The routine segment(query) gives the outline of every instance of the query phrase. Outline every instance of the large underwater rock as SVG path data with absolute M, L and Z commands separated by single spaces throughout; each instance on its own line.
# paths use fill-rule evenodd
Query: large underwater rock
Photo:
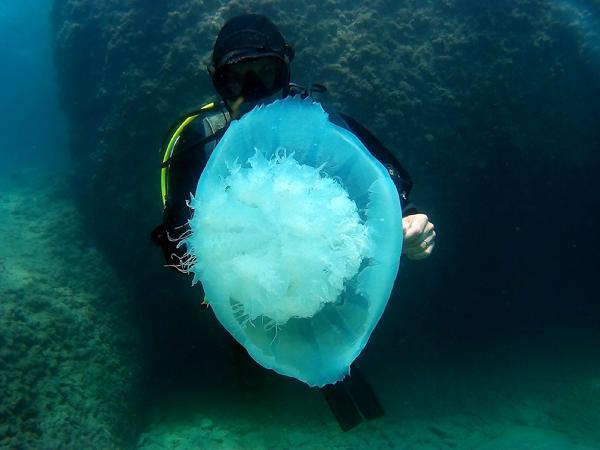
M 599 145 L 600 93 L 597 2 L 562 2 L 546 0 L 426 0 L 354 2 L 345 1 L 189 0 L 143 2 L 132 0 L 54 0 L 53 16 L 56 61 L 63 104 L 71 125 L 70 153 L 73 159 L 78 204 L 92 234 L 120 269 L 120 275 L 142 287 L 145 298 L 156 295 L 155 304 L 180 305 L 183 301 L 145 272 L 147 265 L 161 266 L 160 252 L 148 244 L 148 232 L 160 221 L 159 146 L 168 124 L 183 112 L 198 106 L 214 96 L 205 68 L 217 31 L 228 17 L 250 11 L 270 15 L 296 50 L 292 78 L 300 83 L 323 82 L 330 88 L 324 100 L 348 112 L 374 131 L 398 156 L 414 178 L 413 201 L 432 216 L 441 236 L 434 260 L 423 265 L 408 265 L 403 273 L 405 290 L 416 293 L 404 304 L 390 304 L 389 340 L 379 339 L 380 359 L 389 359 L 388 342 L 412 341 L 405 334 L 412 327 L 436 342 L 462 339 L 470 345 L 484 336 L 495 339 L 521 326 L 526 334 L 539 329 L 543 312 L 562 322 L 566 311 L 578 320 L 591 320 L 590 308 L 576 309 L 562 299 L 595 299 L 599 296 L 586 287 L 582 276 L 596 266 L 573 252 L 597 245 L 598 220 L 586 212 L 597 210 L 598 177 L 588 169 Z M 154 354 L 169 354 L 185 340 L 202 348 L 203 329 L 173 305 L 167 314 L 156 314 L 155 334 L 165 341 L 182 327 L 182 339 L 172 346 L 155 343 Z M 556 218 L 560 209 L 585 213 L 586 221 L 579 225 Z M 525 249 L 545 264 L 534 264 L 513 249 Z M 572 195 L 572 186 L 591 186 Z M 561 291 L 549 279 L 565 283 Z
M 579 143 L 593 124 L 593 114 L 579 114 L 593 107 L 594 75 L 592 68 L 593 48 L 585 44 L 584 24 L 593 19 L 593 12 L 543 0 L 511 0 L 504 2 L 483 2 L 462 0 L 350 3 L 344 0 L 310 1 L 206 1 L 190 0 L 145 2 L 104 0 L 55 0 L 53 15 L 56 59 L 63 104 L 72 126 L 71 146 L 80 204 L 109 251 L 119 242 L 120 250 L 141 262 L 148 258 L 147 233 L 160 218 L 160 196 L 158 183 L 159 147 L 168 124 L 186 110 L 193 109 L 214 95 L 205 67 L 218 30 L 228 17 L 248 11 L 264 13 L 273 19 L 296 50 L 292 79 L 302 83 L 323 82 L 331 92 L 324 100 L 352 114 L 392 147 L 417 181 L 416 193 L 430 205 L 435 197 L 440 208 L 457 209 L 479 184 L 487 184 L 500 147 L 512 146 L 510 159 L 533 161 L 531 142 L 536 139 L 548 156 L 557 156 L 561 149 Z M 567 164 L 578 164 L 580 157 L 562 155 Z M 591 149 L 580 145 L 580 152 L 591 154 Z M 467 186 L 462 180 L 473 181 L 474 186 Z

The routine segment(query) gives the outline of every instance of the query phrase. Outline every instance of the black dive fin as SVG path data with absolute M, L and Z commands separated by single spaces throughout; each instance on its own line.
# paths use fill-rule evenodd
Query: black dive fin
M 348 431 L 358 425 L 362 420 L 361 416 L 349 393 L 348 392 L 345 385 L 341 381 L 331 385 L 327 385 L 320 389 L 333 414 L 338 422 L 342 431 Z
M 351 367 L 350 376 L 346 377 L 343 381 L 354 401 L 365 419 L 370 420 L 384 416 L 385 412 L 377 396 L 367 381 L 361 370 L 354 364 Z

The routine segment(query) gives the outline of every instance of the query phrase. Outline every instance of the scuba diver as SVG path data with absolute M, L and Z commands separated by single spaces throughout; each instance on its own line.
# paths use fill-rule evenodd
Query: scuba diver
M 232 120 L 240 117 L 258 104 L 264 104 L 289 95 L 308 96 L 325 90 L 324 86 L 315 84 L 309 90 L 290 81 L 290 64 L 294 57 L 294 49 L 289 46 L 276 26 L 264 15 L 246 14 L 229 19 L 221 29 L 216 40 L 208 70 L 215 89 L 222 100 L 208 104 L 185 115 L 171 127 L 163 144 L 164 154 L 161 169 L 161 186 L 163 206 L 163 222 L 151 232 L 152 241 L 162 249 L 167 266 L 179 270 L 185 251 L 177 245 L 180 237 L 186 233 L 191 213 L 188 201 L 212 152 Z M 433 223 L 408 200 L 412 185 L 409 175 L 390 151 L 370 131 L 346 114 L 327 110 L 330 121 L 353 132 L 371 153 L 384 165 L 398 190 L 403 206 L 403 253 L 407 258 L 415 260 L 427 258 L 433 250 L 436 236 Z M 342 429 L 346 431 L 359 424 L 363 418 L 370 419 L 382 416 L 384 411 L 374 392 L 354 362 L 349 376 L 333 385 L 324 386 L 321 391 Z M 245 349 L 235 342 L 239 351 L 245 353 Z

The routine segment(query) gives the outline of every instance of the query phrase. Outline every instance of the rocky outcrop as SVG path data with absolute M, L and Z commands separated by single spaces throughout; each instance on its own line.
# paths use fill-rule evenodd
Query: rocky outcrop
M 570 320 L 593 327 L 596 294 L 586 287 L 593 265 L 574 252 L 597 245 L 597 218 L 587 218 L 576 225 L 560 217 L 561 212 L 597 210 L 598 178 L 588 169 L 600 144 L 597 124 L 600 116 L 599 52 L 594 2 L 552 2 L 548 0 L 509 0 L 501 2 L 466 0 L 350 2 L 346 1 L 194 0 L 155 1 L 125 0 L 55 0 L 53 15 L 56 60 L 63 106 L 71 123 L 70 151 L 75 167 L 74 190 L 88 229 L 118 268 L 118 273 L 141 289 L 145 307 L 161 339 L 201 348 L 197 322 L 185 300 L 155 276 L 161 262 L 158 250 L 150 247 L 148 233 L 160 220 L 159 147 L 169 123 L 185 111 L 196 107 L 215 96 L 205 69 L 217 31 L 228 17 L 250 11 L 270 15 L 296 50 L 293 80 L 305 84 L 320 82 L 328 86 L 329 94 L 323 99 L 369 126 L 397 155 L 416 181 L 412 199 L 437 223 L 439 247 L 429 263 L 402 266 L 398 293 L 402 302 L 391 302 L 372 346 L 398 341 L 398 334 L 419 326 L 428 329 L 417 341 L 445 341 L 484 342 L 521 330 L 527 333 Z M 156 342 L 153 354 L 176 355 L 180 347 Z M 571 186 L 586 185 L 573 196 Z
M 56 58 L 64 106 L 72 126 L 71 153 L 75 162 L 80 203 L 102 237 L 126 251 L 131 258 L 142 257 L 150 227 L 159 220 L 160 208 L 157 176 L 161 138 L 170 121 L 214 95 L 205 68 L 215 36 L 225 19 L 241 12 L 254 11 L 269 14 L 298 52 L 293 67 L 294 79 L 302 83 L 323 82 L 331 91 L 326 100 L 362 121 L 391 146 L 417 179 L 417 189 L 427 200 L 444 185 L 478 175 L 491 176 L 485 169 L 498 162 L 497 142 L 514 147 L 517 159 L 535 159 L 533 145 L 576 165 L 580 158 L 563 155 L 562 150 L 588 137 L 593 114 L 599 111 L 588 99 L 597 92 L 596 75 L 589 63 L 590 49 L 581 45 L 585 37 L 580 25 L 587 13 L 541 0 L 513 0 L 501 3 L 460 0 L 392 2 L 381 0 L 353 6 L 344 1 L 299 2 L 181 0 L 176 2 L 94 1 L 56 0 L 53 15 L 56 43 Z M 444 203 L 465 191 L 444 189 Z

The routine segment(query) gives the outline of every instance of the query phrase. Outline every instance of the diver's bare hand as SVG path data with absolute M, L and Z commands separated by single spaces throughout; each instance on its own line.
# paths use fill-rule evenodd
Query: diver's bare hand
M 403 218 L 403 232 L 404 236 L 403 253 L 407 258 L 414 260 L 424 259 L 430 256 L 435 245 L 435 238 L 436 236 L 434 224 L 430 222 L 426 214 L 414 214 Z

